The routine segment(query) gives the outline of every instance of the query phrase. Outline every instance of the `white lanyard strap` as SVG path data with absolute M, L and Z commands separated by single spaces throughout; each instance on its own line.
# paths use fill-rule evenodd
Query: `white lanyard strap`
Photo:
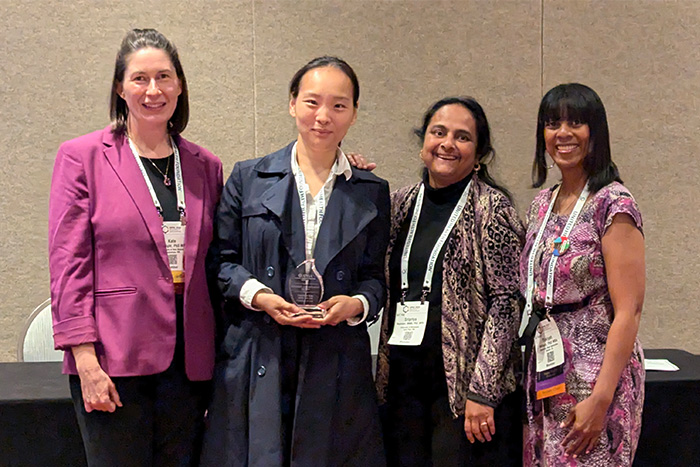
M 589 194 L 588 183 L 586 183 L 577 201 L 562 232 L 559 237 L 568 238 L 571 231 L 572 230 Z M 545 302 L 545 307 L 550 309 L 553 305 L 554 281 L 554 273 L 559 255 L 553 254 L 549 265 L 547 277 L 547 284 Z M 533 297 L 531 293 L 529 297 Z M 552 205 L 555 203 L 552 200 Z
M 297 190 L 299 198 L 305 234 L 305 247 L 307 259 L 310 259 L 310 254 L 312 254 L 313 236 L 308 235 L 311 227 L 308 225 L 307 186 L 303 172 L 299 169 L 295 177 Z M 335 165 L 331 171 L 326 181 L 319 191 L 318 198 L 316 202 L 316 219 L 315 224 L 320 226 L 325 215 L 326 201 L 325 189 L 328 181 L 333 177 Z
M 180 221 L 183 225 L 186 224 L 186 209 L 184 187 L 179 150 L 173 139 L 170 137 L 170 141 L 174 157 L 174 171 L 176 190 L 177 204 L 180 215 Z M 142 162 L 137 148 L 131 139 L 127 138 L 131 150 L 147 185 L 154 204 L 162 221 L 163 218 L 163 210 L 149 177 Z
M 447 223 L 430 254 L 423 283 L 423 288 L 422 301 L 427 296 L 431 289 L 432 280 L 438 256 L 449 235 L 460 216 L 466 205 L 468 195 L 472 180 L 470 180 L 463 192 L 458 202 L 452 212 Z M 408 277 L 409 259 L 412 246 L 416 232 L 424 197 L 425 185 L 421 182 L 416 200 L 414 209 L 407 237 L 404 246 L 401 259 L 401 286 L 403 294 L 402 303 L 409 288 Z
M 532 313 L 533 305 L 534 281 L 534 267 L 535 257 L 551 214 L 561 186 L 559 186 L 553 193 L 549 206 L 540 226 L 538 233 L 532 246 L 528 260 L 528 270 L 525 311 L 520 330 L 521 336 Z M 568 237 L 589 195 L 588 181 L 579 196 L 578 199 L 560 236 L 563 237 Z M 547 278 L 547 289 L 545 303 L 545 308 L 551 308 L 553 304 L 554 282 L 554 273 L 558 256 L 554 254 L 549 263 Z
M 306 259 L 310 259 L 313 254 L 312 248 L 314 240 L 313 235 L 309 235 L 309 218 L 308 207 L 306 204 L 306 193 L 307 189 L 306 178 L 300 167 L 297 167 L 297 172 L 294 177 L 296 181 L 297 189 L 299 196 L 299 203 L 301 206 L 301 219 L 304 224 L 304 244 L 306 251 Z M 316 200 L 316 220 L 315 225 L 320 226 L 326 213 L 326 186 L 333 177 L 338 163 L 336 159 L 326 180 L 318 194 L 318 200 Z M 296 151 L 296 144 L 293 149 Z
M 306 229 L 308 220 L 307 203 L 307 187 L 303 173 L 299 171 L 296 176 L 296 182 L 298 194 L 300 200 L 303 222 Z M 321 223 L 325 214 L 326 204 L 325 189 L 325 183 L 319 193 L 319 197 L 317 203 L 317 224 Z

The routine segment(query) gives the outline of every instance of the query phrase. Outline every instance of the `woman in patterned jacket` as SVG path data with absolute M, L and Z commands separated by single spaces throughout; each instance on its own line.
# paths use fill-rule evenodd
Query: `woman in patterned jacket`
M 383 319 L 379 353 L 377 381 L 389 465 L 413 466 L 470 465 L 501 466 L 520 465 L 522 435 L 515 370 L 520 358 L 516 340 L 521 308 L 518 287 L 518 261 L 525 232 L 506 190 L 498 186 L 489 175 L 487 167 L 494 155 L 488 122 L 481 106 L 473 98 L 451 97 L 436 102 L 425 113 L 422 126 L 414 132 L 423 140 L 420 156 L 425 166 L 422 181 L 393 193 L 391 234 L 386 263 L 390 293 Z

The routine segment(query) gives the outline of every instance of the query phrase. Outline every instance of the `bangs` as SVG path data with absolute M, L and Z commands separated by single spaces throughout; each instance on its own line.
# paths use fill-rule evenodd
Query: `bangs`
M 593 120 L 594 109 L 591 102 L 582 93 L 570 88 L 556 87 L 549 92 L 543 99 L 538 117 L 539 123 L 543 125 L 551 122 L 566 121 L 588 124 Z

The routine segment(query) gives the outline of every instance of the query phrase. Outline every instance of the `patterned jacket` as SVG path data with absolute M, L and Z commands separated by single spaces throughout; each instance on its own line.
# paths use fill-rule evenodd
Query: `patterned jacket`
M 519 259 L 525 235 L 523 226 L 512 204 L 505 195 L 474 176 L 466 207 L 448 239 L 443 261 L 442 316 L 442 347 L 450 407 L 454 416 L 463 415 L 467 398 L 486 405 L 497 406 L 504 396 L 514 391 L 516 384 L 516 369 L 520 364 L 520 352 L 516 342 L 522 302 L 519 290 Z M 399 230 L 416 198 L 420 183 L 397 191 L 391 194 L 392 206 L 391 232 L 385 265 L 388 283 L 388 264 Z M 388 315 L 384 313 L 380 337 L 376 383 L 380 403 L 386 402 L 386 391 L 389 376 Z M 385 310 L 389 310 L 392 297 L 388 297 Z

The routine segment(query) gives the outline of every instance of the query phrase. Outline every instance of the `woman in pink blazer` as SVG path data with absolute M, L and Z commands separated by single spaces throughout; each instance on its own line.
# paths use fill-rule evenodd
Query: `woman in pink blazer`
M 134 29 L 127 34 L 117 55 L 111 98 L 111 126 L 60 145 L 52 178 L 49 214 L 49 253 L 55 346 L 65 351 L 64 372 L 70 375 L 70 386 L 89 464 L 104 466 L 190 465 L 196 457 L 213 368 L 215 319 L 205 274 L 205 259 L 212 236 L 212 219 L 222 188 L 222 165 L 213 154 L 181 137 L 189 116 L 187 85 L 175 46 L 153 29 Z

